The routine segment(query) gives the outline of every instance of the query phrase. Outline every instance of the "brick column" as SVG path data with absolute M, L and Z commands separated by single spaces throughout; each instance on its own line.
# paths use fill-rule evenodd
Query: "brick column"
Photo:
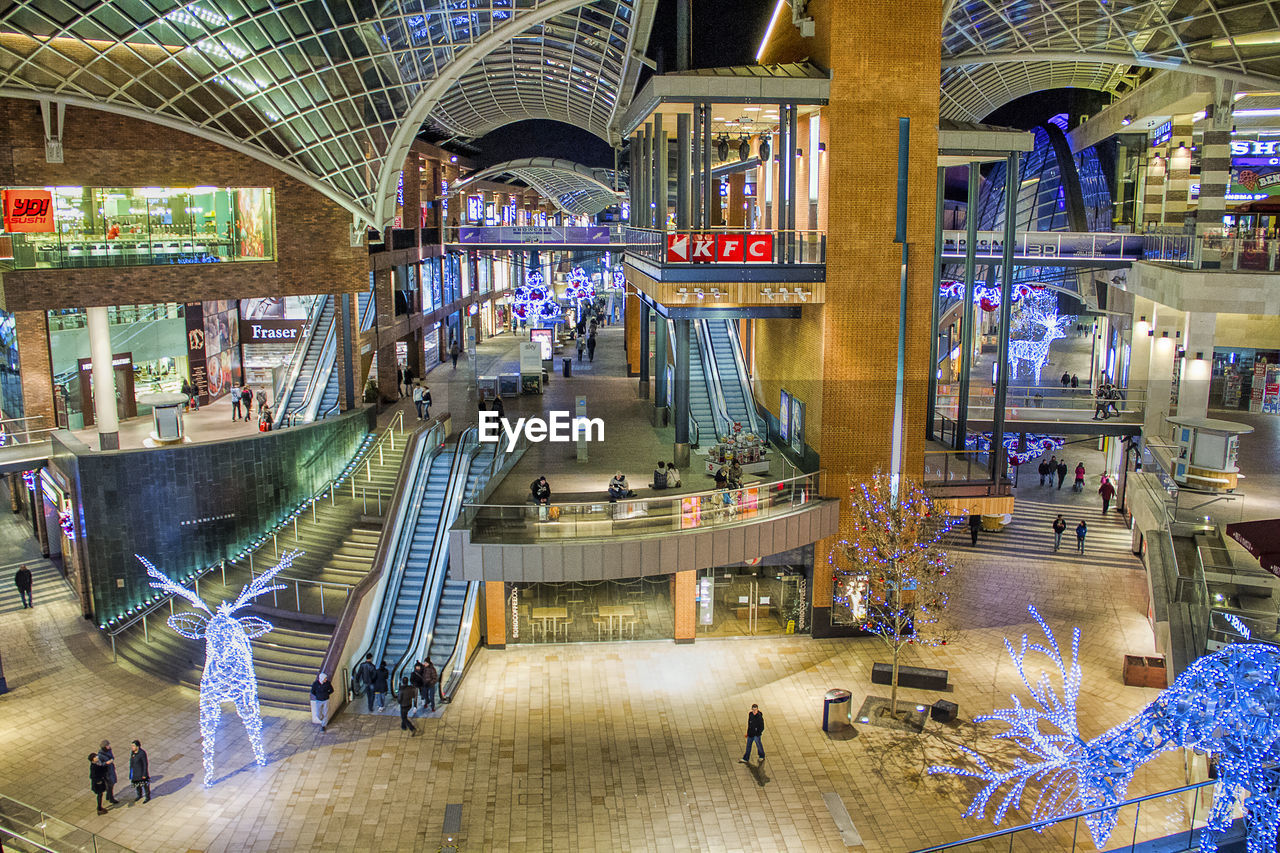
M 1156 226 L 1162 222 L 1164 199 L 1164 188 L 1167 171 L 1167 160 L 1164 156 L 1156 154 L 1151 156 L 1147 164 L 1143 195 L 1143 201 L 1142 226 Z
M 53 384 L 47 316 L 44 311 L 15 311 L 15 332 L 20 360 L 20 376 L 22 385 L 23 403 L 26 417 L 42 417 L 42 421 L 32 426 L 41 427 L 55 427 Z
M 402 227 L 414 230 L 416 236 L 420 234 L 421 214 L 421 192 L 420 159 L 419 155 L 411 153 L 406 159 L 402 170 L 403 182 Z M 420 241 L 415 236 L 415 244 Z
M 673 580 L 674 638 L 677 644 L 693 643 L 696 633 L 696 598 L 697 570 L 687 570 L 675 573 Z
M 1216 129 L 1218 123 L 1215 116 L 1215 129 L 1206 130 L 1199 150 L 1201 165 L 1199 205 L 1196 220 L 1196 235 L 1201 251 L 1201 269 L 1218 269 L 1221 265 L 1221 240 L 1223 233 L 1222 219 L 1226 209 L 1225 197 L 1230 179 L 1230 123 L 1231 119 L 1229 111 L 1226 116 L 1226 129 Z
M 1189 204 L 1189 194 L 1191 182 L 1192 138 L 1193 129 L 1190 116 L 1175 116 L 1169 148 L 1168 170 L 1165 188 L 1164 223 L 1170 225 L 1180 225 L 1185 221 Z
M 486 644 L 489 648 L 504 649 L 506 644 L 506 604 L 507 598 L 504 582 L 486 581 L 484 585 L 485 605 Z

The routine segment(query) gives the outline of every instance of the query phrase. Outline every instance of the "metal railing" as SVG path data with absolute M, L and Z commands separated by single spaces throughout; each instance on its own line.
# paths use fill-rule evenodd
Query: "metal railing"
M 923 482 L 929 485 L 987 481 L 991 479 L 989 452 L 982 450 L 960 450 L 932 451 L 924 452 L 924 463 Z
M 444 226 L 441 230 L 442 242 L 461 245 L 476 244 L 509 243 L 516 245 L 534 244 L 539 245 L 567 244 L 571 245 L 594 244 L 605 246 L 625 242 L 627 227 L 621 224 L 593 225 L 584 226 L 562 225 L 456 225 Z M 469 240 L 462 240 L 464 229 Z
M 1197 269 L 1210 268 L 1232 271 L 1280 272 L 1280 238 L 1228 237 L 1216 235 L 1146 235 L 1145 260 L 1172 265 Z
M 695 257 L 694 238 L 714 237 L 719 235 L 732 236 L 772 235 L 772 243 L 769 256 L 765 258 L 753 258 L 740 262 L 783 265 L 817 265 L 826 263 L 826 232 L 817 230 L 796 230 L 748 229 L 744 226 L 735 228 L 714 228 L 690 230 L 661 230 L 631 227 L 626 228 L 627 252 L 656 263 L 672 266 L 696 266 L 715 259 L 714 240 L 711 252 L 713 257 Z M 668 238 L 672 236 L 688 238 L 690 260 L 671 260 L 668 254 Z
M 227 567 L 246 566 L 250 577 L 255 577 L 254 555 L 257 548 L 271 544 L 275 555 L 281 555 L 280 535 L 292 527 L 295 542 L 299 541 L 298 520 L 310 509 L 313 524 L 318 524 L 318 505 L 326 500 L 333 506 L 344 482 L 350 481 L 354 488 L 361 464 L 365 466 L 367 476 L 371 479 L 371 459 L 375 453 L 383 460 L 386 446 L 395 451 L 396 431 L 404 432 L 403 410 L 398 410 L 380 437 L 367 439 L 356 456 L 339 475 L 331 479 L 308 499 L 303 501 L 274 526 L 231 557 L 221 559 L 191 576 L 192 590 L 199 596 L 199 580 L 214 571 L 219 571 L 222 585 L 226 586 Z M 145 640 L 150 643 L 148 619 L 167 604 L 172 615 L 174 604 L 173 595 L 157 595 L 153 601 L 146 604 L 117 624 L 99 625 L 106 631 L 116 659 L 116 637 L 133 626 L 141 624 Z M 351 589 L 348 585 L 325 582 L 325 589 L 344 589 L 344 601 Z M 312 580 L 279 575 L 278 582 L 294 581 L 300 584 L 310 584 Z M 301 611 L 302 596 L 300 590 L 295 594 Z M 324 607 L 323 591 L 320 591 L 320 606 Z M 336 609 L 338 605 L 330 603 L 329 608 Z
M 1201 804 L 1202 795 L 1210 793 L 1217 780 L 1208 780 L 1178 788 L 1126 800 L 1111 806 L 1097 807 L 951 842 L 918 849 L 912 853 L 938 853 L 942 851 L 977 851 L 989 852 L 1040 849 L 1071 853 L 1095 850 L 1087 825 L 1081 820 L 1090 816 L 1117 812 L 1117 823 L 1111 837 L 1111 853 L 1135 852 L 1140 844 L 1182 833 L 1191 833 L 1186 846 L 1170 847 L 1178 850 L 1193 849 L 1207 816 L 1208 804 Z M 1146 804 L 1146 817 L 1142 812 Z
M 502 542 L 508 544 L 577 538 L 606 538 L 617 535 L 660 534 L 759 521 L 793 512 L 822 500 L 817 488 L 823 471 L 784 480 L 675 495 L 671 497 L 653 497 L 625 499 L 612 503 L 603 495 L 600 500 L 534 505 L 465 504 L 457 526 L 471 528 L 473 542 Z
M 7 796 L 0 795 L 0 848 L 17 851 L 41 850 L 51 853 L 131 853 L 130 849 L 101 837 L 90 831 L 55 817 L 40 809 Z

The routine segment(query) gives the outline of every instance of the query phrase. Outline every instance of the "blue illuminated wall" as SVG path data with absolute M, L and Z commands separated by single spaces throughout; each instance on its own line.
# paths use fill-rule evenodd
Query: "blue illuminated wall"
M 76 541 L 86 572 L 94 619 L 103 623 L 154 594 L 145 571 L 133 555 L 144 554 L 171 577 L 184 577 L 236 552 L 342 471 L 375 425 L 372 409 L 361 409 L 341 416 L 290 429 L 249 435 L 233 441 L 188 444 L 175 447 L 109 452 L 91 451 L 66 432 L 55 433 L 51 464 L 67 477 L 83 533 Z

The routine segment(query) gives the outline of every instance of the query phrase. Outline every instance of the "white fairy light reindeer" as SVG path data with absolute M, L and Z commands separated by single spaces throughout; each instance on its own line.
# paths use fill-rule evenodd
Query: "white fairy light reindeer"
M 1035 340 L 1009 340 L 1008 356 L 1011 367 L 1011 378 L 1018 379 L 1020 362 L 1028 362 L 1033 372 L 1035 383 L 1039 384 L 1040 373 L 1047 360 L 1048 354 L 1052 341 L 1067 337 L 1066 329 L 1075 318 L 1071 316 L 1058 316 L 1056 309 L 1056 296 L 1049 294 L 1050 299 L 1048 308 L 1034 304 L 1032 300 L 1024 300 L 1021 307 L 1021 313 L 1024 324 L 1034 330 L 1038 327 L 1043 330 L 1043 336 Z
M 245 727 L 257 764 L 266 765 L 266 758 L 262 742 L 262 723 L 250 640 L 268 633 L 274 626 L 255 615 L 237 618 L 233 615 L 257 596 L 286 587 L 270 583 L 274 577 L 292 564 L 299 551 L 290 551 L 283 555 L 276 566 L 252 580 L 232 603 L 222 602 L 213 613 L 194 592 L 174 582 L 143 557 L 135 554 L 153 580 L 152 587 L 185 599 L 205 615 L 195 612 L 175 613 L 166 622 L 175 632 L 190 639 L 205 638 L 206 659 L 200 683 L 200 719 L 205 786 L 213 783 L 215 737 L 224 702 L 232 702 Z
M 1275 852 L 1280 804 L 1280 647 L 1259 643 L 1238 643 L 1196 660 L 1161 694 L 1128 721 L 1087 742 L 1078 733 L 1076 706 L 1082 675 L 1078 659 L 1079 629 L 1073 629 L 1070 665 L 1065 663 L 1054 635 L 1033 606 L 1031 613 L 1046 634 L 1047 644 L 1030 643 L 1024 634 L 1020 654 L 1004 642 L 1034 703 L 1026 707 L 1013 695 L 1014 707 L 977 717 L 977 721 L 1000 720 L 1010 727 L 994 737 L 1011 740 L 1041 760 L 1018 758 L 1009 770 L 999 771 L 971 749 L 961 748 L 977 769 L 942 766 L 929 767 L 929 773 L 950 773 L 987 780 L 963 816 L 983 815 L 989 801 L 1005 783 L 1012 783 L 993 813 L 997 826 L 1010 808 L 1018 808 L 1028 782 L 1042 784 L 1030 816 L 1033 822 L 1100 808 L 1085 818 L 1096 846 L 1101 850 L 1117 824 L 1118 810 L 1105 808 L 1122 803 L 1136 769 L 1167 749 L 1190 748 L 1216 756 L 1218 773 L 1212 809 L 1198 840 L 1201 853 L 1214 853 L 1231 822 L 1236 803 L 1242 792 L 1248 830 L 1247 853 Z M 1050 676 L 1043 671 L 1033 685 L 1023 668 L 1028 651 L 1044 654 L 1057 667 L 1062 680 L 1062 698 L 1055 695 Z M 1247 641 L 1250 633 L 1238 619 L 1226 617 Z

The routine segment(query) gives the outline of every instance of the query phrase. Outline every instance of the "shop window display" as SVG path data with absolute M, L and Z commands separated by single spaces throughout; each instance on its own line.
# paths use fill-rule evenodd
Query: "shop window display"
M 559 642 L 602 642 L 606 641 L 671 639 L 674 635 L 674 618 L 671 594 L 672 576 L 665 575 L 650 578 L 556 583 L 513 584 L 508 587 L 506 613 L 508 643 Z
M 21 269 L 180 264 L 275 259 L 273 190 L 262 188 L 228 188 L 206 187 L 180 188 L 123 188 L 45 187 L 53 194 L 54 232 L 14 234 L 14 269 Z

